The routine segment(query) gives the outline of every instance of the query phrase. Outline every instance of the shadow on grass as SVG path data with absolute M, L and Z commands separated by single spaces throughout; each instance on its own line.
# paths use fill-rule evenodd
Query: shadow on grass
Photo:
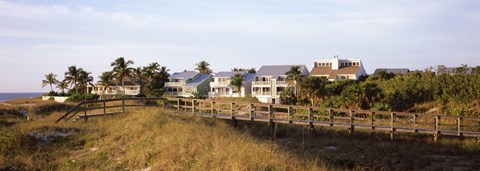
M 409 134 L 395 133 L 395 140 L 390 140 L 390 135 L 386 132 L 382 131 L 356 130 L 353 135 L 349 134 L 347 129 L 324 127 L 317 127 L 311 131 L 305 126 L 283 124 L 277 124 L 276 129 L 275 139 L 273 139 L 271 127 L 266 123 L 260 123 L 245 121 L 239 121 L 236 130 L 243 132 L 248 131 L 255 137 L 261 140 L 272 140 L 281 147 L 301 158 L 309 159 L 310 161 L 315 160 L 326 163 L 328 167 L 359 170 L 380 170 L 384 169 L 393 170 L 462 170 L 476 170 L 480 169 L 480 144 L 473 138 L 468 138 L 462 139 L 458 137 L 440 137 L 439 142 L 435 144 L 432 136 L 416 134 Z M 231 123 L 234 126 L 232 121 L 222 121 Z

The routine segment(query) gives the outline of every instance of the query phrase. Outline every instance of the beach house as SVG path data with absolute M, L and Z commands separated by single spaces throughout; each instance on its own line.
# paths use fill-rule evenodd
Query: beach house
M 140 85 L 136 83 L 128 77 L 123 78 L 124 86 L 122 86 L 122 82 L 118 80 L 113 80 L 111 84 L 108 86 L 104 86 L 100 84 L 90 85 L 87 86 L 88 90 L 90 93 L 99 95 L 108 96 L 117 96 L 124 95 L 124 93 L 128 96 L 135 96 L 140 94 Z
M 286 73 L 294 66 L 300 67 L 301 75 L 305 76 L 309 74 L 307 67 L 304 65 L 265 65 L 260 68 L 255 75 L 254 79 L 252 82 L 252 96 L 257 98 L 259 101 L 264 103 L 279 104 L 279 100 L 281 92 L 291 85 L 288 84 L 286 80 L 287 75 Z
M 322 60 L 314 60 L 314 66 L 309 74 L 312 76 L 325 77 L 330 81 L 334 81 L 347 79 L 358 80 L 362 76 L 367 75 L 362 62 L 360 59 L 339 59 L 337 54 L 332 59 Z
M 209 86 L 211 75 L 209 74 L 201 74 L 197 72 L 190 71 L 188 72 L 177 72 L 168 77 L 169 82 L 165 83 L 165 88 L 166 94 L 174 96 L 183 97 L 191 97 L 198 93 L 202 96 L 206 96 L 209 90 Z
M 211 80 L 210 85 L 211 91 L 209 92 L 209 96 L 210 98 L 219 97 L 244 97 L 247 95 L 251 95 L 251 89 L 252 81 L 255 75 L 256 74 L 250 73 L 248 73 L 244 71 L 239 71 L 235 72 L 219 72 L 214 74 Z M 244 80 L 241 88 L 240 91 L 236 87 L 231 85 L 230 82 L 231 84 L 232 77 L 236 74 L 240 74 L 242 75 Z

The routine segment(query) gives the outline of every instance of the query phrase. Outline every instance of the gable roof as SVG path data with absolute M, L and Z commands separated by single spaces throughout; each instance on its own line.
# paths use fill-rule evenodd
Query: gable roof
M 328 75 L 328 79 L 335 79 L 337 74 L 356 74 L 359 72 L 360 68 L 360 66 L 346 66 L 348 67 L 344 67 L 337 69 L 339 70 L 332 70 L 332 68 L 330 67 L 314 67 L 310 73 L 312 75 Z
M 228 78 L 232 77 L 236 74 L 239 73 L 243 75 L 247 74 L 246 73 L 245 71 L 236 71 L 234 72 L 219 72 L 214 75 L 214 77 L 228 77 Z
M 306 65 L 264 65 L 256 72 L 256 76 L 272 76 L 272 78 L 275 78 L 279 76 L 283 76 L 286 75 L 286 71 L 287 72 L 294 66 L 299 66 L 301 71 L 302 71 L 302 75 L 306 75 L 308 74 L 308 70 L 306 69 Z
M 170 79 L 182 79 L 187 80 L 193 78 L 199 74 L 198 72 L 177 72 L 168 77 Z
M 384 71 L 388 73 L 399 74 L 405 74 L 409 72 L 409 69 L 407 68 L 379 68 L 374 71 L 374 75 L 376 74 L 380 71 Z
M 197 86 L 210 78 L 210 74 L 200 74 L 196 77 L 194 77 L 196 78 L 187 84 L 184 85 L 187 86 Z

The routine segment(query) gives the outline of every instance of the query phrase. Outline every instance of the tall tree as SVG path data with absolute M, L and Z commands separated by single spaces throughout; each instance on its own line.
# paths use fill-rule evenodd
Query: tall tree
M 64 95 L 65 95 L 65 91 L 64 90 L 68 88 L 69 84 L 67 80 L 63 79 L 65 80 L 63 80 L 57 84 L 57 89 L 58 87 L 61 91 L 61 94 Z
M 88 85 L 92 85 L 93 87 L 92 81 L 93 83 L 93 76 L 91 76 L 91 73 L 84 70 L 82 70 L 79 72 L 78 81 L 78 86 L 82 89 L 83 89 L 85 94 L 89 93 L 88 92 Z
M 42 88 L 46 86 L 46 85 L 50 85 L 51 91 L 49 92 L 53 92 L 53 85 L 58 83 L 58 80 L 56 78 L 57 75 L 53 73 L 50 73 L 45 75 L 45 79 L 43 80 L 42 81 Z
M 108 71 L 104 72 L 99 77 L 100 80 L 97 82 L 103 87 L 102 94 L 103 95 L 104 95 L 106 90 L 108 90 L 108 89 L 113 82 L 114 78 L 114 76 L 112 72 Z
M 111 65 L 113 68 L 113 70 L 112 71 L 115 76 L 122 84 L 123 91 L 123 95 L 125 95 L 125 86 L 124 79 L 125 77 L 129 77 L 132 75 L 133 69 L 132 67 L 129 67 L 135 63 L 131 60 L 125 61 L 124 57 L 120 57 L 115 60 L 115 61 L 111 63 Z
M 207 62 L 205 61 L 201 61 L 195 65 L 197 66 L 196 71 L 197 69 L 200 73 L 204 74 L 208 74 L 212 73 L 212 70 L 208 67 L 211 65 Z
M 240 73 L 236 73 L 233 77 L 231 77 L 230 85 L 236 87 L 238 91 L 238 96 L 241 97 L 241 88 L 244 82 L 244 75 Z
M 144 87 L 147 82 L 152 78 L 155 73 L 155 71 L 150 69 L 149 67 L 137 67 L 132 70 L 132 77 L 135 82 L 140 85 L 140 95 L 144 95 Z M 152 74 L 148 73 L 151 72 L 152 72 Z
M 292 66 L 289 71 L 288 70 L 285 74 L 287 75 L 286 80 L 287 81 L 289 85 L 294 87 L 294 94 L 298 97 L 297 90 L 298 92 L 298 85 L 296 84 L 300 83 L 300 82 L 302 75 L 301 76 L 302 72 L 300 66 Z
M 315 100 L 318 99 L 324 100 L 321 98 L 326 96 L 326 91 L 325 87 L 329 81 L 325 78 L 321 77 L 310 76 L 303 79 L 300 83 L 300 85 L 302 93 L 301 94 L 306 96 L 310 101 L 312 106 L 316 105 L 315 104 Z
M 77 84 L 80 71 L 84 70 L 82 68 L 78 68 L 74 65 L 69 67 L 68 68 L 67 72 L 65 72 L 65 79 L 70 83 L 70 87 L 74 87 L 75 88 L 75 92 L 78 93 L 78 89 Z

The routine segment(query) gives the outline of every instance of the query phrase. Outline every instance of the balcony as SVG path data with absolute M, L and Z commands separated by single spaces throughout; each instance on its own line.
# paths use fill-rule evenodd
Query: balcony
M 252 96 L 270 96 L 271 94 L 271 92 L 252 92 Z
M 286 81 L 276 81 L 276 85 L 287 86 L 288 86 L 288 82 Z
M 167 82 L 166 81 L 165 86 L 172 87 L 181 86 L 185 85 L 185 82 Z
M 271 81 L 253 81 L 253 83 L 252 81 L 253 85 L 271 85 Z
M 226 81 L 228 82 L 210 82 L 210 87 L 225 87 L 230 86 L 230 81 Z

